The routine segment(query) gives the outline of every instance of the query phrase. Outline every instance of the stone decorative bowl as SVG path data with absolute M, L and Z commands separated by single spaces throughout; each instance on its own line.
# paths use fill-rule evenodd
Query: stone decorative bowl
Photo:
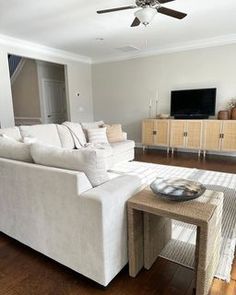
M 173 201 L 187 201 L 198 198 L 199 197 L 205 192 L 206 188 L 205 186 L 198 182 L 185 179 L 179 179 L 175 178 L 169 179 L 157 178 L 150 186 L 151 190 L 157 195 L 162 198 L 167 199 Z

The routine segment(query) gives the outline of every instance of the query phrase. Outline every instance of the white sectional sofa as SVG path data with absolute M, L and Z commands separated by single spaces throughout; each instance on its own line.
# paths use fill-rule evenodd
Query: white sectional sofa
M 128 261 L 127 256 L 127 239 L 126 202 L 130 197 L 141 189 L 141 182 L 138 177 L 130 175 L 124 175 L 116 177 L 112 174 L 110 180 L 98 186 L 93 188 L 83 172 L 55 168 L 10 159 L 0 158 L 0 231 L 68 267 L 105 286 L 115 277 Z M 50 124 L 46 125 L 24 126 L 6 129 L 0 129 L 1 133 L 20 141 L 23 137 L 31 137 L 36 138 L 42 142 L 59 147 L 74 148 L 74 138 L 66 126 Z M 123 142 L 112 143 L 112 153 L 108 157 L 108 166 L 112 168 L 113 164 L 134 160 L 134 142 L 126 140 L 125 136 Z

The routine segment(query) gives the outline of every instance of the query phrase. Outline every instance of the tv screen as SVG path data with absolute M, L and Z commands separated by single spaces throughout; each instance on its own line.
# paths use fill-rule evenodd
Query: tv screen
M 215 115 L 216 97 L 216 88 L 209 89 L 205 89 L 187 90 L 179 90 L 171 92 L 171 116 L 182 116 L 180 115 L 189 116 L 194 115 L 213 116 Z

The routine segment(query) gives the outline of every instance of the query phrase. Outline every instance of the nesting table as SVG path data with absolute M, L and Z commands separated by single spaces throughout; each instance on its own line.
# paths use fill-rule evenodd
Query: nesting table
M 207 295 L 210 289 L 212 282 L 219 260 L 221 240 L 221 225 L 223 205 L 223 193 L 207 190 L 200 198 L 186 202 L 174 202 L 165 200 L 156 196 L 148 187 L 131 198 L 128 202 L 128 239 L 129 261 L 129 273 L 131 277 L 135 277 L 143 267 L 149 270 L 163 249 L 170 240 L 172 231 L 171 220 L 174 219 L 183 222 L 193 224 L 197 226 L 197 234 L 195 256 L 195 291 L 196 295 Z

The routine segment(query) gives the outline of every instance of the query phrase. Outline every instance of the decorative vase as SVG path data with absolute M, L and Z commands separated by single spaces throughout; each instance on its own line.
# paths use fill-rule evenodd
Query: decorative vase
M 230 112 L 227 110 L 221 110 L 223 111 L 219 111 L 218 114 L 218 120 L 229 120 L 230 118 Z M 236 110 L 235 112 L 235 117 L 236 115 Z
M 231 118 L 232 120 L 236 120 L 236 107 L 234 107 L 231 111 Z

